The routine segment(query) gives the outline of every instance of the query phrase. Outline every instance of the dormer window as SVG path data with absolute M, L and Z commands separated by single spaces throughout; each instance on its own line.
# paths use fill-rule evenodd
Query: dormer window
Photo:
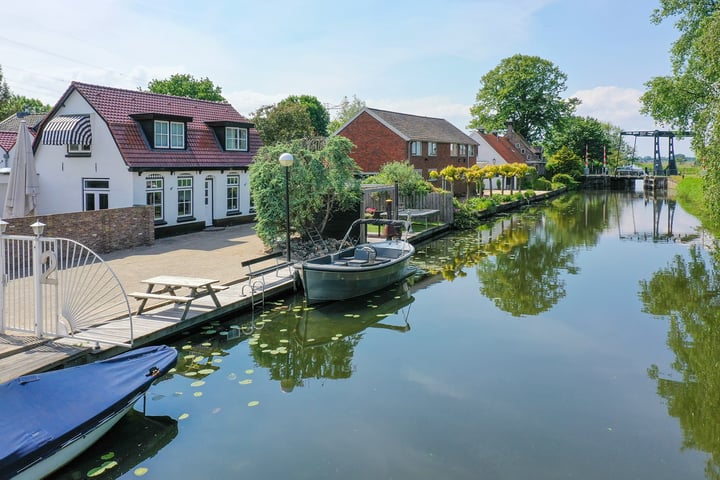
M 154 113 L 139 113 L 129 115 L 132 119 L 138 122 L 138 125 L 142 131 L 150 148 L 158 149 L 179 150 L 185 150 L 187 142 L 187 135 L 188 125 L 193 121 L 193 117 Z
M 225 128 L 225 140 L 226 144 L 225 149 L 229 151 L 248 151 L 248 128 L 233 127 L 229 126 Z
M 154 148 L 165 149 L 185 149 L 185 124 L 181 122 L 177 122 L 161 120 L 154 120 Z

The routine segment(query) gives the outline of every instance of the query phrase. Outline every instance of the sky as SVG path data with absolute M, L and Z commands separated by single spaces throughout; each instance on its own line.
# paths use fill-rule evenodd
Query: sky
M 669 48 L 679 36 L 671 19 L 655 26 L 649 19 L 659 0 L 384 0 L 355 2 L 316 0 L 264 0 L 253 2 L 234 0 L 35 0 L 31 2 L 4 2 L 0 35 L 0 67 L 11 92 L 54 105 L 72 81 L 129 89 L 147 88 L 149 81 L 181 73 L 211 80 L 235 109 L 248 118 L 260 106 L 273 104 L 290 95 L 315 95 L 334 114 L 343 97 L 362 99 L 368 107 L 445 119 L 466 132 L 481 77 L 515 54 L 532 55 L 548 60 L 567 75 L 565 97 L 576 97 L 583 101 L 575 113 L 611 123 L 625 130 L 650 130 L 666 128 L 639 114 L 639 100 L 650 78 L 671 74 Z M 653 138 L 626 138 L 638 156 L 653 155 Z M 693 156 L 688 140 L 675 140 L 675 152 Z M 661 155 L 667 156 L 667 143 L 661 143 Z

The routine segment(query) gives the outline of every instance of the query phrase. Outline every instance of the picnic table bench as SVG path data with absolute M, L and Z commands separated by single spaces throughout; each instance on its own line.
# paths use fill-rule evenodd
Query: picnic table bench
M 129 295 L 141 301 L 137 311 L 138 315 L 142 314 L 146 306 L 148 300 L 157 300 L 186 305 L 180 320 L 184 320 L 193 301 L 204 296 L 210 296 L 217 308 L 222 307 L 214 292 L 228 288 L 225 286 L 215 285 L 219 280 L 201 278 L 164 275 L 150 278 L 141 282 L 148 285 L 146 292 L 131 292 Z M 189 293 L 185 295 L 177 295 L 176 291 L 181 289 L 188 289 Z M 155 290 L 156 286 L 160 288 Z

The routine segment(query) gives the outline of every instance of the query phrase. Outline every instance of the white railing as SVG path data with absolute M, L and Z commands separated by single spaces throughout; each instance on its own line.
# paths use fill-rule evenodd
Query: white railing
M 69 239 L 34 236 L 0 235 L 0 280 L 0 333 L 8 330 L 28 333 L 41 337 L 70 337 L 82 340 L 131 346 L 133 341 L 132 316 L 128 298 L 116 275 L 100 257 L 84 245 Z

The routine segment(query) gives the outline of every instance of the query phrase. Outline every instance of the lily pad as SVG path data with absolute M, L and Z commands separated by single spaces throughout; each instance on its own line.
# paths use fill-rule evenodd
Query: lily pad
M 108 452 L 100 457 L 102 461 L 103 460 L 111 460 L 113 457 L 114 459 L 115 454 L 114 452 Z
M 199 397 L 203 396 L 203 392 L 199 391 L 197 391 L 193 393 L 193 396 L 198 397 Z
M 205 384 L 206 382 L 202 380 L 199 380 L 194 382 L 189 386 L 194 387 L 199 387 Z
M 255 400 L 256 401 L 251 401 L 247 403 L 248 407 L 254 407 L 258 405 L 259 405 L 260 402 Z
M 106 467 L 100 466 L 92 469 L 87 472 L 86 477 L 91 478 L 96 477 L 102 474 L 106 471 Z
M 204 375 L 208 375 L 213 373 L 215 371 L 212 369 L 202 369 L 198 371 L 199 374 Z
M 192 345 L 190 345 L 186 344 L 181 347 L 183 351 L 184 350 L 188 350 L 192 348 Z
M 135 476 L 143 476 L 148 473 L 148 468 L 144 467 L 137 467 L 133 472 Z
M 197 372 L 195 371 L 189 371 L 185 373 L 185 376 L 192 377 L 197 375 Z
M 182 413 L 178 418 L 178 420 L 184 420 L 188 418 L 189 418 L 190 415 L 187 413 Z
M 245 379 L 238 382 L 239 384 L 244 385 L 251 384 L 253 382 L 252 379 Z
M 252 369 L 247 369 L 246 371 L 245 369 L 245 374 L 253 374 L 254 372 L 254 370 Z

